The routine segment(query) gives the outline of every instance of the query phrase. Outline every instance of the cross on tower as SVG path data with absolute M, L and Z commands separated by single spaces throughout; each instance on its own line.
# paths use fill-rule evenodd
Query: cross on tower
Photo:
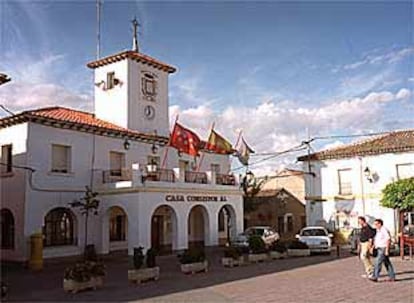
M 138 28 L 140 25 L 137 20 L 135 16 L 134 19 L 130 22 L 132 22 L 133 30 L 133 51 L 139 52 L 138 39 Z

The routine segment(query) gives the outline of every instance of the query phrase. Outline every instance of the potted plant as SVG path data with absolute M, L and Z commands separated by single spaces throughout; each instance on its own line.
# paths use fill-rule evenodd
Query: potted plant
M 158 280 L 160 271 L 158 266 L 156 266 L 156 251 L 151 248 L 147 250 L 146 256 L 144 256 L 143 251 L 143 247 L 134 248 L 134 252 L 133 261 L 134 269 L 128 270 L 128 280 L 132 282 L 140 283 L 144 281 L 153 280 Z M 142 268 L 144 264 L 145 259 L 146 268 Z
M 310 254 L 310 250 L 307 244 L 302 242 L 298 240 L 294 240 L 290 242 L 287 247 L 287 252 L 288 256 L 298 257 L 303 256 L 309 256 Z
M 261 236 L 257 235 L 253 235 L 248 238 L 249 248 L 248 261 L 251 262 L 262 262 L 266 260 L 267 260 L 267 252 L 266 245 L 264 241 Z
M 238 266 L 243 264 L 244 260 L 242 252 L 240 248 L 238 247 L 230 246 L 225 248 L 224 253 L 224 257 L 222 258 L 222 262 L 223 266 L 228 267 Z
M 285 243 L 281 241 L 275 241 L 270 248 L 270 250 L 269 255 L 271 259 L 281 259 L 286 257 L 287 253 L 287 248 Z
M 103 286 L 103 278 L 106 273 L 105 266 L 100 262 L 83 261 L 75 264 L 66 268 L 64 274 L 63 286 L 65 291 L 69 292 L 76 293 L 81 290 L 88 289 L 95 289 Z
M 193 248 L 191 249 L 185 250 L 182 254 L 178 256 L 181 264 L 181 270 L 182 272 L 187 274 L 191 273 L 192 274 L 203 271 L 206 272 L 208 271 L 208 262 L 206 259 L 205 252 L 201 249 Z

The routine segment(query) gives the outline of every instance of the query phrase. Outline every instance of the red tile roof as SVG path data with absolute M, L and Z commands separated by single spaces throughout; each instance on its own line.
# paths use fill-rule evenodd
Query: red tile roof
M 403 130 L 401 131 L 397 131 L 382 135 L 369 139 L 331 149 L 324 150 L 310 155 L 302 156 L 298 158 L 299 161 L 316 160 L 336 159 L 349 158 L 360 156 L 376 155 L 380 154 L 402 152 L 414 151 L 414 130 Z
M 165 145 L 169 139 L 166 137 L 158 136 L 142 133 L 124 128 L 109 122 L 96 118 L 94 114 L 77 110 L 61 107 L 50 107 L 48 108 L 44 108 L 26 111 L 16 115 L 0 119 L 0 128 L 2 128 L 16 124 L 27 122 L 32 122 L 60 128 L 69 129 L 86 132 L 93 132 L 102 135 L 120 137 L 127 137 L 132 140 L 157 142 Z
M 130 51 L 125 51 L 106 57 L 100 59 L 95 61 L 93 61 L 87 64 L 87 67 L 94 69 L 99 67 L 123 60 L 128 58 L 141 63 L 146 64 L 155 68 L 165 71 L 169 73 L 174 73 L 176 70 L 176 68 L 172 66 L 162 62 L 156 59 L 138 52 L 129 50 Z

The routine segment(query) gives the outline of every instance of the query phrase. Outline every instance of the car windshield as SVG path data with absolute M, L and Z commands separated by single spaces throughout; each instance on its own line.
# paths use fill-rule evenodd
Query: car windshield
M 249 236 L 253 235 L 257 235 L 262 236 L 264 233 L 264 229 L 262 228 L 254 228 L 246 230 L 246 235 L 250 235 Z
M 301 234 L 303 236 L 327 236 L 327 233 L 322 229 L 305 229 L 307 230 L 303 230 Z

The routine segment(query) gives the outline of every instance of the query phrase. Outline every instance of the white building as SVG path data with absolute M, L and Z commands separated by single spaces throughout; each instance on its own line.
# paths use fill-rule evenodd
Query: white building
M 168 250 L 180 250 L 196 243 L 212 246 L 219 244 L 219 238 L 225 238 L 243 230 L 243 204 L 242 193 L 230 171 L 229 155 L 205 153 L 201 168 L 195 169 L 201 163 L 194 163 L 194 158 L 184 154 L 179 155 L 173 147 L 166 147 L 170 130 L 168 110 L 168 75 L 175 72 L 175 68 L 136 51 L 125 51 L 87 64 L 94 70 L 95 97 L 94 114 L 61 107 L 45 108 L 26 111 L 0 120 L 1 171 L 1 258 L 11 260 L 27 260 L 29 255 L 29 237 L 35 232 L 44 232 L 44 257 L 75 255 L 82 253 L 84 240 L 84 218 L 77 209 L 69 207 L 69 203 L 83 196 L 86 185 L 92 185 L 93 190 L 99 193 L 100 207 L 96 216 L 92 215 L 89 222 L 88 244 L 95 244 L 98 253 L 107 253 L 113 250 L 127 249 L 131 255 L 135 246 L 152 247 Z M 167 151 L 165 166 L 161 164 Z
M 304 171 L 310 171 L 314 174 L 305 174 L 306 209 L 308 225 L 327 225 L 328 228 L 345 231 L 358 226 L 357 216 L 365 216 L 372 223 L 377 218 L 382 218 L 386 227 L 395 235 L 398 225 L 398 217 L 394 210 L 380 206 L 381 192 L 386 185 L 401 178 L 414 177 L 414 130 L 398 131 L 356 143 L 322 151 L 307 156 L 303 156 L 298 159 L 304 162 Z

